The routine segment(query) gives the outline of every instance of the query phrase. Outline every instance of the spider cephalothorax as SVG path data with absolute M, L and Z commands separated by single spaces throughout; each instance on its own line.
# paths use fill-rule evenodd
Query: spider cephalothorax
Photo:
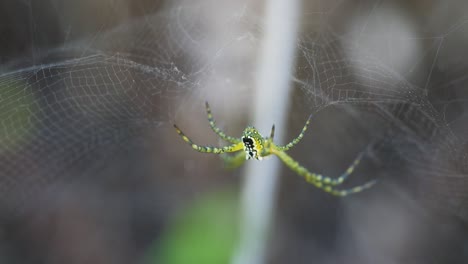
M 277 156 L 292 170 L 304 178 L 308 182 L 321 189 L 336 196 L 343 196 L 362 191 L 369 188 L 375 184 L 375 180 L 371 181 L 359 186 L 354 187 L 350 189 L 340 190 L 334 186 L 342 184 L 360 162 L 361 156 L 360 154 L 342 175 L 337 178 L 332 178 L 310 172 L 293 159 L 285 152 L 297 144 L 302 138 L 310 122 L 310 116 L 299 135 L 289 143 L 283 146 L 276 145 L 273 141 L 275 128 L 273 124 L 271 131 L 270 137 L 262 137 L 256 128 L 250 126 L 245 129 L 241 138 L 235 138 L 227 135 L 217 127 L 211 113 L 208 103 L 206 103 L 206 107 L 209 123 L 213 131 L 219 135 L 223 139 L 233 144 L 223 147 L 200 146 L 193 143 L 175 124 L 174 126 L 178 134 L 194 149 L 200 152 L 220 154 L 234 152 L 240 152 L 235 155 L 222 155 L 227 167 L 232 168 L 242 165 L 246 160 L 251 159 L 263 160 L 262 158 L 273 154 Z

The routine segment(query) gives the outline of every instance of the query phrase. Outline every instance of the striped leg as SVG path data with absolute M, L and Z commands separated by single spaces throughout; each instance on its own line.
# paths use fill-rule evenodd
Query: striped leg
M 306 169 L 284 152 L 273 149 L 272 153 L 279 157 L 289 168 L 304 178 L 307 182 L 312 184 L 318 188 L 337 196 L 345 196 L 354 193 L 362 191 L 370 187 L 375 184 L 375 181 L 372 181 L 365 184 L 350 189 L 344 190 L 338 190 L 333 187 L 337 182 L 342 183 L 349 174 L 342 177 L 338 180 L 310 172 Z
M 336 179 L 330 177 L 322 176 L 324 175 L 309 172 L 305 167 L 301 166 L 298 162 L 294 160 L 287 154 L 285 152 L 272 149 L 271 153 L 279 157 L 289 168 L 297 173 L 301 176 L 304 177 L 307 182 L 313 183 L 318 182 L 316 183 L 321 183 L 324 185 L 337 185 L 343 182 L 347 176 Z
M 332 191 L 328 191 L 330 193 L 336 196 L 345 196 L 356 193 L 361 192 L 372 187 L 373 185 L 377 183 L 377 180 L 371 180 L 373 181 L 369 181 L 361 185 L 348 189 L 341 190 L 337 190 L 332 188 L 329 189 Z M 326 191 L 327 191 L 327 190 L 329 186 L 328 186 L 323 189 Z
M 231 143 L 237 143 L 242 142 L 238 139 L 227 135 L 217 127 L 212 115 L 210 107 L 208 103 L 209 102 L 205 102 L 206 110 L 210 126 L 215 133 L 219 135 L 222 139 Z
M 229 152 L 233 152 L 241 150 L 243 150 L 243 143 L 241 142 L 237 143 L 227 146 L 221 148 L 209 146 L 200 146 L 196 144 L 189 138 L 174 124 L 174 127 L 179 135 L 181 136 L 183 140 L 189 144 L 193 149 L 199 152 L 206 153 L 213 153 L 217 154 Z
M 300 141 L 303 137 L 307 129 L 311 119 L 312 115 L 310 115 L 303 128 L 300 134 L 294 139 L 291 142 L 284 146 L 277 146 L 277 149 L 282 151 L 286 151 L 288 150 L 300 142 Z
M 363 153 L 362 153 L 358 155 L 358 156 L 353 162 L 346 170 L 344 173 L 337 178 L 332 178 L 319 175 L 318 176 L 324 183 L 325 184 L 335 186 L 341 184 L 347 179 L 350 174 L 352 174 L 356 167 L 360 162 L 363 155 Z

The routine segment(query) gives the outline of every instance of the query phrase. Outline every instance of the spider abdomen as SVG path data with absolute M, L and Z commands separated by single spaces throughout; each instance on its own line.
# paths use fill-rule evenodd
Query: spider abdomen
M 259 159 L 258 152 L 254 139 L 250 137 L 243 137 L 242 139 L 244 146 L 244 150 L 246 154 L 246 159 Z

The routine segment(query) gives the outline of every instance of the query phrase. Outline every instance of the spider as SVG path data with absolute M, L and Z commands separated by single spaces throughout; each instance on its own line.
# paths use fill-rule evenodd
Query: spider
M 213 131 L 222 139 L 232 144 L 224 147 L 200 146 L 196 144 L 189 138 L 174 124 L 175 129 L 185 142 L 186 142 L 195 150 L 199 152 L 206 153 L 222 154 L 221 156 L 224 161 L 227 168 L 235 168 L 241 165 L 247 160 L 253 159 L 260 160 L 273 154 L 283 161 L 287 167 L 301 176 L 309 183 L 326 192 L 336 196 L 345 196 L 362 191 L 369 188 L 375 184 L 377 180 L 373 180 L 358 186 L 348 189 L 340 190 L 335 187 L 344 182 L 360 162 L 362 154 L 361 153 L 339 178 L 333 178 L 310 172 L 291 157 L 285 152 L 298 144 L 304 135 L 310 122 L 311 116 L 307 120 L 300 134 L 289 143 L 283 146 L 276 145 L 273 141 L 275 131 L 275 127 L 273 124 L 269 137 L 262 137 L 258 130 L 250 125 L 244 130 L 241 138 L 235 138 L 227 135 L 217 127 L 213 118 L 209 104 L 206 101 L 205 105 L 209 123 Z M 227 155 L 223 153 L 240 152 L 234 155 Z

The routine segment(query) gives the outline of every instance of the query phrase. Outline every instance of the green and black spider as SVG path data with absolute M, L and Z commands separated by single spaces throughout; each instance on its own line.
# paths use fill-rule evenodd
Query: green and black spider
M 246 160 L 253 159 L 259 160 L 272 154 L 277 156 L 292 170 L 304 178 L 308 182 L 330 194 L 337 196 L 344 196 L 362 191 L 369 188 L 375 184 L 377 180 L 373 180 L 352 188 L 343 190 L 336 189 L 335 186 L 342 184 L 360 162 L 362 155 L 359 155 L 343 174 L 337 178 L 333 178 L 310 172 L 287 154 L 285 152 L 300 142 L 310 122 L 311 116 L 308 119 L 299 135 L 289 143 L 284 146 L 278 146 L 273 142 L 275 127 L 273 124 L 269 137 L 262 137 L 258 130 L 251 126 L 247 127 L 244 131 L 241 138 L 235 138 L 227 135 L 217 127 L 213 118 L 209 104 L 206 101 L 206 110 L 209 123 L 213 131 L 217 134 L 224 140 L 233 144 L 224 147 L 200 146 L 196 144 L 189 138 L 174 124 L 175 129 L 185 142 L 187 142 L 192 148 L 198 152 L 220 154 L 241 151 L 235 155 L 230 156 L 226 155 L 221 155 L 227 167 L 234 168 L 243 164 Z

